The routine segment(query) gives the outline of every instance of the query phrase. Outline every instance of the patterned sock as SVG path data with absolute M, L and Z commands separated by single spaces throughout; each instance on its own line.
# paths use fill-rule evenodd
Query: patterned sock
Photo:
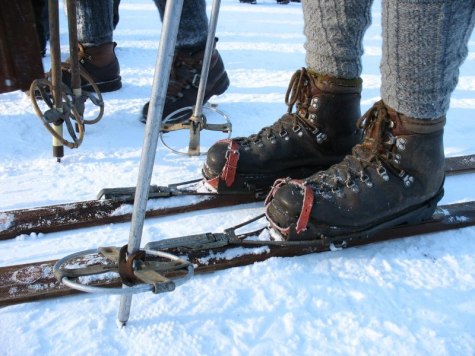
M 449 106 L 450 96 L 456 86 L 460 67 L 468 52 L 467 45 L 475 20 L 475 0 L 382 0 L 383 12 L 382 16 L 383 26 L 383 47 L 381 68 L 382 76 L 381 96 L 386 104 L 397 111 L 408 116 L 416 118 L 437 118 L 445 115 Z
M 304 32 L 307 39 L 305 45 L 307 66 L 317 73 L 345 79 L 353 79 L 360 76 L 362 70 L 361 57 L 363 53 L 362 39 L 371 22 L 371 10 L 372 0 L 302 0 L 304 19 Z

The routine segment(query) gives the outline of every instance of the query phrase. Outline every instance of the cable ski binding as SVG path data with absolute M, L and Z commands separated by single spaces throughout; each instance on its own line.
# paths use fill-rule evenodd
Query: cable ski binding
M 217 194 L 204 186 L 203 179 L 197 179 L 171 184 L 164 186 L 150 185 L 149 190 L 148 199 L 151 199 L 167 197 L 189 195 L 215 195 Z M 136 188 L 134 187 L 121 187 L 117 188 L 105 188 L 99 191 L 96 197 L 97 200 L 104 199 L 110 199 L 115 201 L 132 202 L 134 199 Z
M 201 178 L 196 179 L 172 184 L 164 186 L 151 185 L 149 188 L 148 199 L 152 199 L 172 197 L 185 196 L 189 195 L 196 196 L 234 196 L 239 195 L 246 196 L 254 196 L 256 200 L 263 200 L 266 195 L 266 191 L 255 189 L 256 188 L 248 185 L 248 190 L 230 190 L 218 193 L 217 193 L 215 189 L 207 184 L 208 183 Z M 135 187 L 121 187 L 117 188 L 104 188 L 100 190 L 96 197 L 97 201 L 102 199 L 125 202 L 133 202 L 136 189 Z
M 127 253 L 127 245 L 120 248 L 116 247 L 102 247 L 78 252 L 67 256 L 57 261 L 53 267 L 53 273 L 57 280 L 68 287 L 83 292 L 102 294 L 129 295 L 151 291 L 155 294 L 173 291 L 178 286 L 191 279 L 194 273 L 193 264 L 173 254 L 160 250 L 166 248 L 179 247 L 179 252 L 215 249 L 235 244 L 239 246 L 246 237 L 258 235 L 264 228 L 241 234 L 236 234 L 236 230 L 263 218 L 263 214 L 252 219 L 228 229 L 223 233 L 206 233 L 148 243 L 144 248 L 131 255 Z M 111 273 L 119 276 L 121 283 L 129 288 L 96 286 L 93 282 L 112 278 Z

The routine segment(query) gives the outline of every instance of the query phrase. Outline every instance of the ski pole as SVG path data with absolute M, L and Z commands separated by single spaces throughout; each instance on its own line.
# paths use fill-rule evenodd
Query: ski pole
M 54 103 L 54 107 L 59 113 L 63 114 L 61 85 L 62 81 L 60 52 L 59 31 L 59 17 L 58 0 L 48 0 L 49 12 L 50 49 L 51 55 L 51 71 L 52 93 Z M 59 163 L 64 155 L 64 147 L 61 141 L 54 136 L 52 144 L 53 148 L 53 155 Z M 63 123 L 61 119 L 53 124 L 53 129 L 61 138 L 63 135 Z
M 219 12 L 220 4 L 220 0 L 213 0 L 209 23 L 208 35 L 206 45 L 202 69 L 200 76 L 200 81 L 198 89 L 196 104 L 193 111 L 193 114 L 190 119 L 190 139 L 188 153 L 191 156 L 195 156 L 200 154 L 199 143 L 200 145 L 200 134 L 202 122 L 202 111 L 207 82 L 211 59 L 215 41 L 215 35 Z
M 74 97 L 74 104 L 82 118 L 84 111 L 84 102 L 85 101 L 81 100 L 82 93 L 80 71 L 78 51 L 77 23 L 76 4 L 76 0 L 66 0 L 67 10 L 68 27 L 69 41 L 70 63 L 71 82 L 70 84 Z
M 140 247 L 147 202 L 154 162 L 157 144 L 165 102 L 171 68 L 183 5 L 183 0 L 166 1 L 166 4 L 153 81 L 151 98 L 147 118 L 145 130 L 145 135 L 143 144 L 132 216 L 127 252 L 129 256 L 137 252 Z M 129 318 L 132 299 L 132 295 L 125 295 L 121 297 L 118 315 L 118 322 L 120 326 L 125 326 Z M 124 284 L 123 288 L 128 288 Z

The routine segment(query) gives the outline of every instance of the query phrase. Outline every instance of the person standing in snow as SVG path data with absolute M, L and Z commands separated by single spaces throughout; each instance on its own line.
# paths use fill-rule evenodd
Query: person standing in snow
M 369 235 L 381 229 L 404 223 L 416 223 L 430 217 L 443 194 L 444 168 L 443 128 L 451 94 L 456 85 L 460 66 L 468 54 L 467 43 L 475 22 L 475 0 L 382 0 L 382 29 L 383 43 L 381 69 L 382 78 L 381 97 L 360 119 L 361 77 L 364 33 L 370 24 L 372 0 L 303 0 L 306 59 L 307 67 L 296 71 L 292 77 L 285 99 L 289 110 L 276 122 L 251 136 L 219 141 L 210 148 L 203 170 L 204 177 L 217 191 L 258 189 L 271 191 L 266 200 L 266 216 L 271 225 L 287 239 L 302 240 L 334 236 Z
M 118 19 L 118 1 L 108 0 L 76 0 L 79 49 L 79 58 L 81 69 L 89 73 L 102 92 L 109 92 L 118 90 L 122 86 L 119 63 L 115 53 L 116 44 L 113 40 L 113 31 Z M 181 108 L 195 104 L 208 30 L 208 23 L 205 0 L 184 0 L 181 18 L 163 116 L 165 117 L 169 114 Z M 215 48 L 212 56 L 205 94 L 205 102 L 212 96 L 224 93 L 229 85 L 229 80 L 219 53 Z M 154 0 L 163 21 L 166 0 Z M 149 106 L 148 102 L 144 107 L 141 121 L 145 122 Z M 85 83 L 82 89 L 91 90 L 91 86 Z M 114 5 L 116 9 L 114 16 Z

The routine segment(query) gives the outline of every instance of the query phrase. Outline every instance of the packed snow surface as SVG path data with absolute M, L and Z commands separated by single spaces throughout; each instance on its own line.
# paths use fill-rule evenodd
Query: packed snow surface
M 475 227 L 443 233 L 430 234 L 355 248 L 292 258 L 275 258 L 248 266 L 196 277 L 172 293 L 156 295 L 150 293 L 134 296 L 130 320 L 126 327 L 119 329 L 115 323 L 120 297 L 83 295 L 0 308 L 0 355 L 267 355 L 363 354 L 376 355 L 475 355 Z M 106 187 L 136 186 L 145 126 L 138 121 L 143 104 L 149 100 L 161 26 L 153 1 L 129 0 L 121 3 L 119 24 L 115 34 L 123 84 L 122 90 L 104 94 L 105 116 L 98 124 L 87 126 L 84 141 L 79 149 L 67 150 L 60 164 L 51 155 L 51 138 L 35 114 L 28 97 L 20 91 L 0 95 L 0 211 L 94 199 L 97 192 Z M 217 29 L 218 45 L 231 81 L 229 91 L 210 101 L 228 115 L 233 125 L 233 136 L 246 136 L 273 122 L 285 112 L 284 96 L 292 73 L 305 64 L 302 8 L 300 4 L 278 5 L 272 0 L 259 0 L 257 5 L 240 4 L 237 0 L 223 0 Z M 130 225 L 126 223 L 57 233 L 24 235 L 12 240 L 0 242 L 0 266 L 47 260 L 100 246 L 121 246 L 127 243 Z M 472 33 L 469 45 L 469 55 L 461 70 L 459 83 L 452 99 L 445 132 L 445 151 L 447 156 L 475 153 L 475 37 Z M 218 232 L 261 213 L 262 203 L 239 206 L 146 220 L 141 244 L 160 239 L 211 231 Z M 377 0 L 373 9 L 373 23 L 365 36 L 363 111 L 379 99 L 381 44 L 380 5 Z M 171 152 L 159 141 L 151 184 L 164 185 L 200 177 L 204 156 L 191 158 Z M 447 177 L 444 204 L 475 199 L 475 174 Z M 187 148 L 188 132 L 167 134 L 168 143 L 181 151 Z M 61 10 L 62 59 L 68 56 L 66 21 Z M 203 152 L 215 141 L 226 136 L 202 132 Z M 0 213 L 0 230 L 11 224 L 8 216 Z M 50 69 L 49 54 L 44 60 L 45 69 Z

